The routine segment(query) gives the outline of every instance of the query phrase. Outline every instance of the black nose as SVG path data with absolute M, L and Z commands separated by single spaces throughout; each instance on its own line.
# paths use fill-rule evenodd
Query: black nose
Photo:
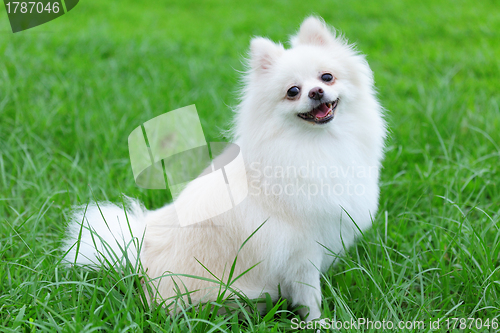
M 309 98 L 313 99 L 314 100 L 319 100 L 323 97 L 324 93 L 323 89 L 319 87 L 315 87 L 310 90 L 308 94 Z

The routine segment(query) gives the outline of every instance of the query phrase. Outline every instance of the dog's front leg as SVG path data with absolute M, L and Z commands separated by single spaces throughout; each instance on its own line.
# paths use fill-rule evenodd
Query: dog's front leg
M 311 321 L 321 317 L 321 296 L 320 273 L 310 262 L 308 267 L 300 267 L 303 269 L 296 271 L 295 275 L 288 278 L 289 283 L 287 284 L 289 289 L 287 294 L 292 298 L 292 306 L 303 306 L 298 311 L 299 315 L 307 321 Z

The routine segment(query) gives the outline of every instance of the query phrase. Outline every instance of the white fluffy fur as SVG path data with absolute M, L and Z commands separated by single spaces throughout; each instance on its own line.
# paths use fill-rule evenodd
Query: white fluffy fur
M 140 259 L 158 293 L 154 298 L 165 299 L 176 295 L 175 282 L 191 291 L 196 290 L 191 296 L 193 302 L 213 300 L 217 294 L 217 286 L 202 280 L 183 277 L 154 279 L 171 272 L 213 278 L 196 260 L 220 278 L 226 279 L 231 265 L 241 244 L 258 226 L 267 221 L 242 249 L 237 260 L 236 275 L 256 264 L 261 263 L 232 285 L 252 299 L 267 291 L 276 300 L 279 284 L 283 296 L 293 300 L 293 304 L 306 306 L 300 312 L 308 321 L 321 316 L 320 274 L 328 269 L 334 261 L 332 254 L 340 254 L 355 241 L 361 230 L 369 228 L 378 204 L 378 176 L 386 131 L 381 108 L 375 96 L 372 73 L 365 59 L 342 39 L 337 36 L 317 18 L 311 17 L 304 21 L 298 34 L 292 38 L 292 48 L 288 49 L 265 38 L 254 38 L 251 43 L 249 69 L 242 94 L 242 100 L 235 114 L 234 141 L 240 146 L 246 165 L 246 174 L 238 177 L 240 182 L 248 182 L 250 192 L 247 198 L 234 209 L 195 226 L 179 228 L 173 204 L 154 211 L 144 211 L 137 202 L 131 201 L 128 216 L 133 235 L 141 239 L 145 229 Z M 118 244 L 129 244 L 131 240 L 123 208 L 108 203 L 100 206 L 109 228 L 105 224 L 97 206 L 89 206 L 84 219 L 82 210 L 78 210 L 70 221 L 66 251 L 78 240 L 82 220 L 120 254 Z M 324 125 L 313 124 L 300 118 L 296 114 L 311 110 L 314 105 L 306 92 L 315 87 L 322 87 L 326 99 L 340 99 L 334 120 Z M 204 190 L 191 183 L 176 201 L 176 205 L 187 205 L 194 210 L 209 210 L 204 200 Z M 88 228 L 83 228 L 77 264 L 91 264 L 101 255 L 95 248 Z M 300 86 L 302 93 L 297 100 L 286 99 L 287 90 L 292 86 Z M 336 83 L 328 85 L 319 78 L 324 71 L 333 74 Z M 316 185 L 317 189 L 337 186 L 334 193 L 312 193 Z M 336 174 L 309 171 L 314 167 L 338 170 Z M 76 249 L 74 245 L 65 259 L 75 263 Z M 106 256 L 99 241 L 96 248 Z M 364 191 L 346 193 L 356 187 Z M 280 170 L 292 170 L 287 174 L 279 173 Z M 129 259 L 134 257 L 133 251 L 128 251 Z M 308 170 L 305 174 L 291 171 Z M 289 192 L 278 193 L 280 188 Z
M 125 197 L 125 207 L 120 207 L 114 204 L 107 202 L 80 207 L 73 211 L 71 220 L 67 230 L 67 237 L 63 246 L 63 251 L 68 254 L 64 258 L 66 262 L 96 267 L 102 264 L 110 266 L 123 265 L 128 261 L 133 265 L 137 265 L 138 250 L 141 246 L 145 220 L 144 207 L 135 200 Z

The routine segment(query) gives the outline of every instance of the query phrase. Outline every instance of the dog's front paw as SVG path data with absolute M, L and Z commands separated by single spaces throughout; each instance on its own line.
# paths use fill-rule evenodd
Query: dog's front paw
M 299 315 L 307 322 L 310 322 L 317 319 L 320 319 L 321 315 L 321 312 L 319 306 L 312 306 L 308 307 L 304 306 L 298 310 Z

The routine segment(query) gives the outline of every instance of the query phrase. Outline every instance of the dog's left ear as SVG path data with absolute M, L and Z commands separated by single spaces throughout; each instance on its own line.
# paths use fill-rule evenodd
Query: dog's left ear
M 250 65 L 252 69 L 258 72 L 265 72 L 269 70 L 274 64 L 284 51 L 284 47 L 280 44 L 276 44 L 270 40 L 266 38 L 260 37 L 256 37 L 252 39 L 250 47 Z
M 292 44 L 309 44 L 316 45 L 320 46 L 329 44 L 335 39 L 331 32 L 322 19 L 312 16 L 305 19 L 301 25 L 300 29 L 297 35 L 292 40 Z

